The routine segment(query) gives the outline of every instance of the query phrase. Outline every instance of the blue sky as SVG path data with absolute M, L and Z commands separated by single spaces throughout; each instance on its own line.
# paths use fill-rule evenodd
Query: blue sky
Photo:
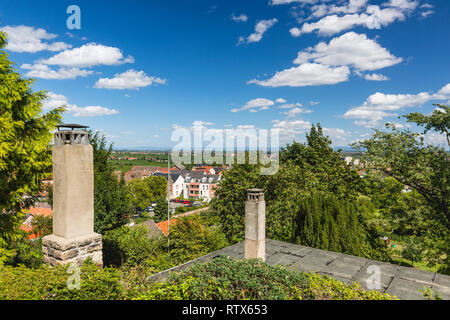
M 228 128 L 280 128 L 280 143 L 304 139 L 304 132 L 319 121 L 336 146 L 343 146 L 368 136 L 373 128 L 382 128 L 385 122 L 394 122 L 403 127 L 410 125 L 396 116 L 416 111 L 428 114 L 434 110 L 433 103 L 449 104 L 450 96 L 450 18 L 450 0 L 358 0 L 332 1 L 328 0 L 176 1 L 46 1 L 3 0 L 0 4 L 0 28 L 10 36 L 7 50 L 21 75 L 37 79 L 33 89 L 50 91 L 45 105 L 47 109 L 63 104 L 69 106 L 63 122 L 85 124 L 105 134 L 116 147 L 167 147 L 176 144 L 169 138 L 175 128 L 191 128 L 194 121 L 203 121 L 206 127 L 219 131 Z M 73 3 L 79 6 L 81 14 L 81 29 L 68 29 L 66 9 Z M 431 133 L 426 141 L 444 146 L 445 137 Z

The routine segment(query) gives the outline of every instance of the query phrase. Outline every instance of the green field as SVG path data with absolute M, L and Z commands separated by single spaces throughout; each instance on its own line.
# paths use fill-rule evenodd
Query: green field
M 134 166 L 152 166 L 167 167 L 167 161 L 165 162 L 159 162 L 148 160 L 109 160 L 113 167 L 113 170 L 117 171 L 119 170 L 123 172 L 124 173 L 128 171 Z

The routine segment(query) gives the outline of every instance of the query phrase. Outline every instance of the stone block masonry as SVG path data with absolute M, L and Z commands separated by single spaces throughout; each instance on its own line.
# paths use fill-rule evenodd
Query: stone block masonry
M 58 264 L 66 264 L 75 263 L 80 266 L 87 258 L 91 258 L 96 265 L 103 266 L 102 257 L 102 236 L 98 234 L 90 234 L 92 235 L 77 237 L 78 238 L 67 239 L 54 235 L 50 235 L 43 238 L 42 250 L 44 257 L 44 263 L 54 266 Z

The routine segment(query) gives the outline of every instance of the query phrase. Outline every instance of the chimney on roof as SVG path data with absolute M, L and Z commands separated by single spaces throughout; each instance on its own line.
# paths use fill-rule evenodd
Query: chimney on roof
M 245 203 L 245 259 L 255 258 L 259 258 L 265 261 L 265 210 L 264 189 L 247 189 L 247 200 Z
M 102 265 L 102 236 L 94 232 L 94 204 L 93 149 L 89 142 L 89 137 L 84 125 L 60 125 L 69 129 L 55 131 L 52 150 L 54 187 L 53 198 L 53 234 L 42 238 L 42 248 L 44 255 L 44 263 L 52 265 L 74 263 L 80 264 L 89 257 L 98 265 Z

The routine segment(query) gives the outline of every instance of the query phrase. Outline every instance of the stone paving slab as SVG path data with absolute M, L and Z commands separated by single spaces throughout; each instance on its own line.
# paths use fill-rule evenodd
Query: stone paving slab
M 424 299 L 423 294 L 418 289 L 422 290 L 425 286 L 433 289 L 434 293 L 439 292 L 443 299 L 450 300 L 450 276 L 424 271 L 418 269 L 403 267 L 387 263 L 335 252 L 327 251 L 289 243 L 266 239 L 266 262 L 271 265 L 283 265 L 300 272 L 316 272 L 349 284 L 353 282 L 359 282 L 362 288 L 367 289 L 372 282 L 368 283 L 370 279 L 374 279 L 374 270 L 380 271 L 379 276 L 380 287 L 378 291 L 385 292 L 401 299 L 411 300 Z M 203 263 L 211 260 L 221 255 L 225 255 L 238 260 L 244 259 L 244 241 L 191 261 L 177 267 L 163 271 L 149 278 L 158 281 L 167 279 L 171 272 L 184 270 L 196 263 Z
M 394 277 L 394 278 L 388 289 L 385 292 L 389 294 L 397 297 L 403 300 L 424 300 L 423 294 L 419 290 L 424 290 L 424 285 L 418 282 L 411 280 L 400 278 Z
M 328 274 L 349 280 L 350 280 L 366 265 L 369 260 L 367 259 L 363 259 L 356 257 L 340 255 L 327 266 L 323 270 L 324 273 Z
M 373 282 L 370 283 L 372 284 L 371 288 L 368 288 L 368 283 L 371 279 L 370 277 L 374 275 L 374 271 L 376 270 L 380 272 L 378 279 L 380 283 L 380 287 L 377 291 L 385 292 L 391 283 L 394 277 L 397 270 L 398 266 L 387 263 L 377 261 L 373 261 L 369 260 L 369 261 L 358 274 L 353 277 L 352 282 L 359 282 L 362 288 L 367 290 L 373 288 Z M 373 268 L 376 266 L 378 268 Z
M 298 259 L 296 263 L 292 264 L 292 267 L 298 271 L 311 272 L 318 272 L 322 271 L 341 254 L 338 253 L 321 250 L 316 249 L 312 249 L 310 253 L 305 256 Z

